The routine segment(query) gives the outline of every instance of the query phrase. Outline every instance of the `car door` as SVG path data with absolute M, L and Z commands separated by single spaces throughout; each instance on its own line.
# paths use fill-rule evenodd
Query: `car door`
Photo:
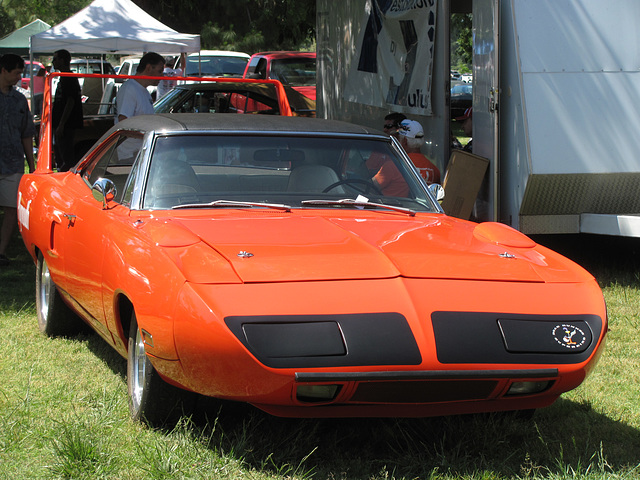
M 110 244 L 109 235 L 117 235 L 118 226 L 122 224 L 122 216 L 128 216 L 130 210 L 119 204 L 119 198 L 123 192 L 126 179 L 142 142 L 141 138 L 122 133 L 112 137 L 93 155 L 90 161 L 82 166 L 76 181 L 82 181 L 84 185 L 72 203 L 71 210 L 68 215 L 69 225 L 65 245 L 65 269 L 67 277 L 67 292 L 82 309 L 85 315 L 99 333 L 110 340 L 103 303 L 103 276 L 105 248 Z M 91 186 L 100 178 L 108 178 L 117 186 L 116 200 L 106 208 L 101 201 L 95 200 Z

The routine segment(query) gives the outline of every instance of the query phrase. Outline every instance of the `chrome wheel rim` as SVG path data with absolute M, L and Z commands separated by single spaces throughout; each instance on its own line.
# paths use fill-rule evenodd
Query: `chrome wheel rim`
M 40 308 L 39 310 L 41 322 L 46 324 L 49 309 L 51 293 L 53 285 L 47 264 L 43 258 L 40 274 L 40 288 L 39 292 Z
M 144 387 L 144 382 L 146 370 L 146 357 L 143 340 L 139 329 L 137 329 L 135 339 L 133 343 L 131 381 L 131 395 L 134 407 L 137 411 L 141 403 Z

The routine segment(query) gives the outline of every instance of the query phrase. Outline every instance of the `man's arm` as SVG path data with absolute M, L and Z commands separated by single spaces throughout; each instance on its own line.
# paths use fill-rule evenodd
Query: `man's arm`
M 22 141 L 23 149 L 26 156 L 27 161 L 29 168 L 29 172 L 32 173 L 35 171 L 35 165 L 33 153 L 33 137 L 26 137 L 21 139 Z

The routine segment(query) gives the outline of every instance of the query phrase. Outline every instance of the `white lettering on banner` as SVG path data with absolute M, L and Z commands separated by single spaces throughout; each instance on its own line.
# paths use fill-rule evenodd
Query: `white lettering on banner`
M 431 96 L 431 83 L 435 36 L 436 0 L 368 0 L 363 17 L 353 62 L 350 68 L 346 83 L 344 96 L 347 101 L 370 105 L 397 111 L 401 106 L 403 112 L 424 115 L 432 115 Z
M 427 8 L 435 6 L 435 0 L 394 0 L 389 10 L 393 12 L 404 12 L 411 9 L 423 8 Z

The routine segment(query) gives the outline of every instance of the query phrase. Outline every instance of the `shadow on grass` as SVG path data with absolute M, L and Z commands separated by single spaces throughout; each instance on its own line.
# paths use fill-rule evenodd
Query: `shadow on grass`
M 191 439 L 218 454 L 223 454 L 243 463 L 249 468 L 275 476 L 325 479 L 432 478 L 437 474 L 468 478 L 511 478 L 517 476 L 533 478 L 561 476 L 565 478 L 580 477 L 586 472 L 603 474 L 599 478 L 607 478 L 609 474 L 622 476 L 639 463 L 636 452 L 640 451 L 640 430 L 595 411 L 590 404 L 561 399 L 551 406 L 537 411 L 532 419 L 524 419 L 512 414 L 492 414 L 412 419 L 291 419 L 274 417 L 246 404 L 199 396 L 195 412 L 185 429 Z M 126 361 L 96 334 L 77 337 L 126 384 Z M 172 426 L 162 430 L 168 437 L 175 433 Z
M 201 408 L 208 404 L 208 413 L 216 416 L 216 423 L 204 422 L 203 416 L 195 417 L 194 437 L 216 451 L 231 451 L 253 468 L 272 474 L 296 474 L 303 477 L 346 479 L 377 478 L 431 478 L 435 473 L 472 478 L 480 472 L 491 473 L 487 478 L 560 474 L 592 472 L 612 473 L 624 471 L 639 464 L 635 452 L 640 451 L 640 431 L 595 412 L 590 406 L 561 399 L 552 406 L 537 412 L 532 421 L 509 414 L 493 414 L 417 419 L 285 419 L 272 417 L 248 406 L 221 403 L 206 398 L 201 404 Z
M 7 256 L 11 263 L 7 266 L 0 266 L 0 311 L 22 311 L 35 312 L 35 265 L 23 243 L 21 237 L 15 233 L 10 243 L 7 252 Z M 2 224 L 3 216 L 0 209 L 0 225 Z

